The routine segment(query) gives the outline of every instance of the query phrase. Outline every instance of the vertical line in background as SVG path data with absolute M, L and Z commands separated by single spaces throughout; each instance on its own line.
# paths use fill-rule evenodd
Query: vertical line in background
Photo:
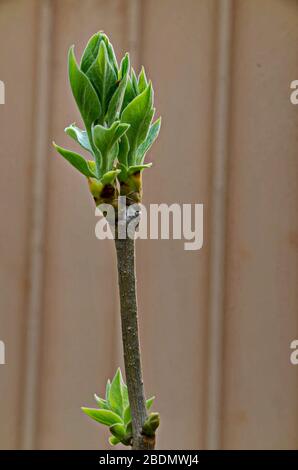
M 32 170 L 33 176 L 32 180 L 31 215 L 29 238 L 29 287 L 27 309 L 25 356 L 24 389 L 22 396 L 22 400 L 21 449 L 34 449 L 36 438 L 38 390 L 42 304 L 43 275 L 44 259 L 45 210 L 46 202 L 46 167 L 48 140 L 50 68 L 49 64 L 50 60 L 52 22 L 51 0 L 44 0 L 38 3 L 38 22 L 39 28 L 37 42 L 36 77 L 36 101 L 33 121 L 34 129 L 33 158 Z
M 218 16 L 217 47 L 216 55 L 217 64 L 215 80 L 215 98 L 212 166 L 211 203 L 211 228 L 210 251 L 210 277 L 209 300 L 209 326 L 208 357 L 208 385 L 207 424 L 206 445 L 207 449 L 219 449 L 221 444 L 221 399 L 223 387 L 222 357 L 223 351 L 223 332 L 225 277 L 225 252 L 227 201 L 227 175 L 228 153 L 229 116 L 231 69 L 232 6 L 233 0 L 221 0 L 218 4 L 219 9 Z
M 142 4 L 143 0 L 129 0 L 128 9 L 128 50 L 130 54 L 131 58 L 131 62 L 134 68 L 138 71 L 140 64 L 140 59 L 141 51 L 140 42 L 141 34 L 140 36 L 142 13 Z

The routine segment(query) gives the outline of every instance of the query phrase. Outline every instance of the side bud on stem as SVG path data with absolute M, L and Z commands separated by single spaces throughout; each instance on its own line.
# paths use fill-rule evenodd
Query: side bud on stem
M 121 196 L 125 196 L 127 199 L 127 204 L 129 205 L 137 203 L 140 203 L 142 200 L 142 176 L 141 171 L 137 171 L 136 173 L 129 175 L 125 181 L 121 181 L 120 184 L 120 192 Z

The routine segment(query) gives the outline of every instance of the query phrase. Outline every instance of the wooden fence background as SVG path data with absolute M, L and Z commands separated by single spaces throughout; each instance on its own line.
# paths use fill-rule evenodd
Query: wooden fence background
M 151 154 L 155 166 L 145 174 L 145 203 L 204 203 L 204 245 L 201 251 L 184 251 L 182 240 L 138 241 L 138 277 L 141 331 L 147 396 L 156 394 L 156 408 L 163 418 L 157 441 L 159 449 L 216 448 L 298 448 L 298 367 L 290 364 L 290 342 L 298 338 L 297 291 L 297 108 L 290 101 L 290 82 L 298 78 L 297 42 L 298 38 L 298 2 L 292 0 L 0 0 L 0 79 L 5 83 L 5 104 L 0 106 L 1 171 L 0 336 L 6 347 L 6 365 L 0 365 L 0 448 L 23 448 L 107 448 L 107 433 L 81 413 L 80 405 L 92 403 L 93 392 L 103 393 L 106 378 L 111 377 L 121 360 L 118 301 L 113 241 L 98 241 L 93 233 L 96 221 L 93 204 L 82 179 L 53 152 L 51 140 L 67 145 L 64 127 L 79 118 L 68 87 L 66 65 L 67 48 L 74 43 L 78 55 L 89 37 L 98 30 L 105 30 L 115 46 L 118 56 L 129 49 L 136 69 L 144 63 L 156 89 L 156 108 L 163 118 L 162 133 Z

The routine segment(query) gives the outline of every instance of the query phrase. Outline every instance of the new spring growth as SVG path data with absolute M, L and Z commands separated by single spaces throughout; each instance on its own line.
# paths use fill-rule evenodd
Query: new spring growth
M 89 153 L 90 157 L 84 158 L 81 154 L 65 149 L 53 143 L 58 152 L 83 175 L 87 178 L 90 191 L 96 204 L 109 203 L 116 207 L 118 195 L 126 196 L 128 205 L 141 202 L 142 196 L 142 174 L 143 170 L 150 167 L 152 163 L 145 163 L 146 154 L 157 137 L 160 129 L 161 119 L 153 120 L 155 110 L 153 106 L 153 91 L 152 84 L 147 79 L 144 68 L 137 77 L 130 65 L 129 53 L 124 54 L 119 66 L 112 46 L 107 36 L 100 32 L 91 37 L 84 51 L 79 66 L 76 59 L 73 46 L 69 49 L 68 62 L 68 70 L 71 89 L 86 129 L 81 129 L 74 123 L 65 128 L 66 134 L 78 143 L 85 152 Z
M 69 49 L 68 60 L 68 70 L 71 89 L 84 124 L 83 130 L 74 123 L 65 128 L 65 133 L 76 142 L 87 157 L 54 144 L 58 152 L 87 179 L 90 191 L 97 206 L 103 204 L 111 206 L 119 213 L 117 204 L 118 196 L 125 196 L 126 202 L 125 211 L 129 212 L 133 204 L 140 204 L 142 197 L 142 171 L 150 167 L 152 163 L 145 163 L 145 156 L 159 134 L 160 126 L 160 118 L 153 122 L 154 113 L 152 84 L 148 81 L 143 67 L 138 77 L 130 65 L 129 53 L 125 54 L 119 66 L 112 46 L 105 34 L 99 32 L 90 39 L 78 65 L 73 46 Z M 128 389 L 123 380 L 119 369 L 112 382 L 108 382 L 105 399 L 96 396 L 97 408 L 83 408 L 84 412 L 95 420 L 109 427 L 111 434 L 110 443 L 114 445 L 121 442 L 126 445 L 131 445 L 133 450 L 140 449 L 153 449 L 155 444 L 155 432 L 159 422 L 159 414 L 147 412 L 153 402 L 153 398 L 146 401 L 144 395 L 138 336 L 135 267 L 134 263 L 135 255 L 134 241 L 116 237 L 115 241 L 118 264 L 118 276 L 121 305 L 122 333 L 126 374 Z
M 128 396 L 128 390 L 126 385 L 124 382 L 119 367 L 112 381 L 108 380 L 106 387 L 105 399 L 98 397 L 95 393 L 94 397 L 97 404 L 97 408 L 92 408 L 82 407 L 83 412 L 85 413 L 94 420 L 108 427 L 111 433 L 109 440 L 111 445 L 115 445 L 121 442 L 123 444 L 128 446 L 131 445 L 132 437 L 132 427 L 131 414 Z M 159 413 L 150 413 L 144 425 L 144 433 L 149 436 L 153 436 L 159 424 Z M 148 411 L 151 407 L 155 397 L 152 397 L 146 401 L 146 407 Z

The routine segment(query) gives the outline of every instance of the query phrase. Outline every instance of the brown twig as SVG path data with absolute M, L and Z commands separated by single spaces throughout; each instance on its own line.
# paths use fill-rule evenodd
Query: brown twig
M 118 228 L 116 225 L 115 242 L 117 254 L 118 274 L 119 289 L 120 295 L 121 316 L 122 336 L 126 377 L 132 420 L 133 435 L 132 446 L 132 450 L 139 450 L 154 449 L 155 443 L 155 436 L 149 436 L 143 433 L 143 426 L 147 417 L 146 405 L 142 374 L 140 347 L 139 338 L 136 287 L 135 252 L 135 240 L 128 237 L 124 239 L 118 238 Z M 125 233 L 127 228 L 128 222 L 126 222 Z

